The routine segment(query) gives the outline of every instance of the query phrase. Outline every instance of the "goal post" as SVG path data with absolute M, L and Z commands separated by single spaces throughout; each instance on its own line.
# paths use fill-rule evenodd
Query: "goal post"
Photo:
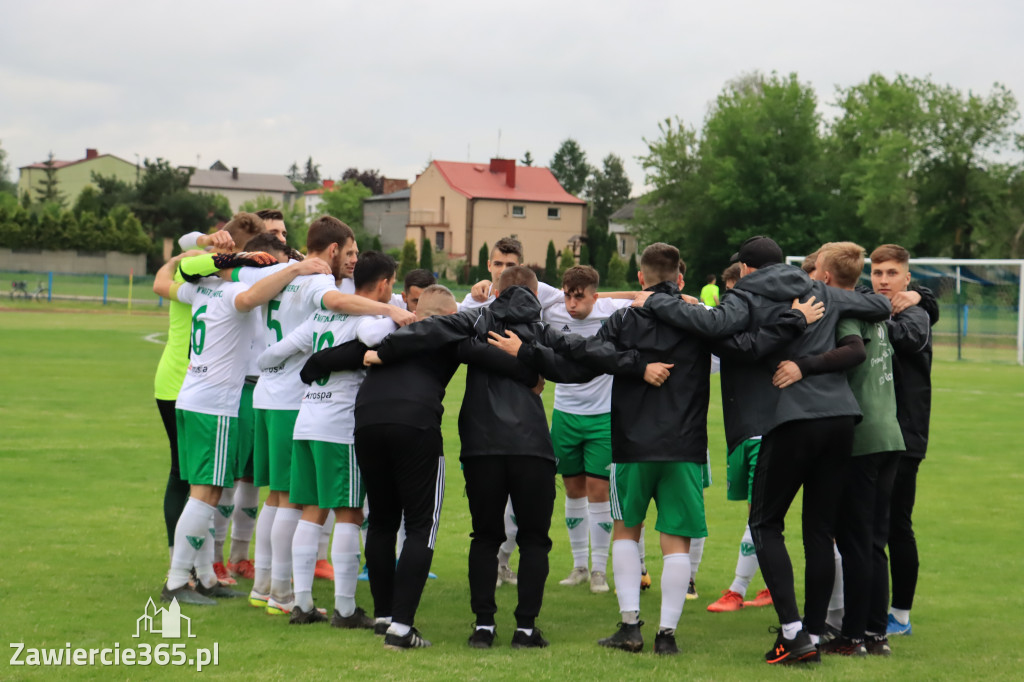
M 1008 362 L 1024 365 L 1024 259 L 985 259 L 911 258 L 909 263 L 913 281 L 928 287 L 934 292 L 940 306 L 940 319 L 933 330 L 934 344 L 944 349 L 943 355 L 962 359 Z M 866 260 L 862 282 L 870 287 L 870 262 Z M 804 256 L 787 256 L 786 263 L 801 265 Z

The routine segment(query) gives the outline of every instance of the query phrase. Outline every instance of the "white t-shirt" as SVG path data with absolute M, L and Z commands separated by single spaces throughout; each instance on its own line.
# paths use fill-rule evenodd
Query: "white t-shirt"
M 293 440 L 310 440 L 346 444 L 354 443 L 354 405 L 357 393 L 366 373 L 365 368 L 360 370 L 333 372 L 321 385 L 317 381 L 305 389 L 293 434 Z M 367 331 L 380 328 L 381 316 L 356 316 L 328 311 L 317 311 L 305 322 L 278 344 L 268 349 L 261 358 L 263 365 L 276 360 L 278 353 L 303 346 L 313 352 L 336 346 L 357 338 L 367 345 L 375 345 L 380 341 L 360 332 L 365 327 Z
M 551 286 L 542 282 L 538 282 L 538 289 L 537 296 L 543 311 L 559 304 L 564 304 L 564 294 L 562 290 Z M 466 294 L 463 300 L 458 307 L 459 310 L 470 309 L 481 307 L 488 306 L 497 298 L 492 294 L 483 302 L 475 300 L 471 292 Z
M 249 312 L 239 312 L 234 306 L 235 296 L 249 288 L 243 284 L 225 281 L 218 278 L 205 278 L 196 284 L 184 283 L 177 289 L 177 300 L 192 306 L 191 352 L 188 369 L 176 402 L 176 408 L 210 415 L 236 417 L 246 372 L 251 329 Z
M 612 375 L 601 375 L 588 382 L 575 384 L 561 383 L 556 385 L 555 392 L 554 408 L 562 412 L 577 415 L 597 415 L 609 413 L 611 409 L 611 395 L 613 379 Z M 543 310 L 541 318 L 553 328 L 564 333 L 573 333 L 586 337 L 595 335 L 610 315 L 617 310 L 628 306 L 632 303 L 631 299 L 598 298 L 589 316 L 582 320 L 572 318 L 565 307 L 563 295 L 562 305 L 549 307 Z

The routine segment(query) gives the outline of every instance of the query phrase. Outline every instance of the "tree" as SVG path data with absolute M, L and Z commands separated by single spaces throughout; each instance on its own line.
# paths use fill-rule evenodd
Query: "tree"
M 700 163 L 699 137 L 693 127 L 687 127 L 681 119 L 666 119 L 659 124 L 659 137 L 653 140 L 643 139 L 648 148 L 648 155 L 639 159 L 645 171 L 645 182 L 653 188 L 651 192 L 641 198 L 638 205 L 644 207 L 643 211 L 637 211 L 634 222 L 643 241 L 649 243 L 661 241 L 671 243 L 683 234 L 688 215 L 698 206 L 700 199 L 698 177 Z
M 579 262 L 581 265 L 586 264 L 590 264 L 590 252 L 587 244 L 583 243 L 580 248 L 580 253 Z
M 534 166 L 534 159 L 530 151 L 528 149 L 524 155 L 520 162 L 523 166 L 530 167 Z
M 615 238 L 608 234 L 609 219 L 612 213 L 622 207 L 629 199 L 631 184 L 625 173 L 622 159 L 610 153 L 603 161 L 601 169 L 595 169 L 586 182 L 586 195 L 590 203 L 590 214 L 587 225 L 587 237 L 591 252 L 592 261 L 602 277 L 606 276 L 610 254 L 615 252 Z
M 474 269 L 472 277 L 473 283 L 490 278 L 490 274 L 487 268 L 487 263 L 489 259 L 490 252 L 486 241 L 479 249 L 476 268 Z
M 17 185 L 9 179 L 11 170 L 7 158 L 7 153 L 0 143 L 0 193 L 16 195 L 17 189 Z
M 299 168 L 298 164 L 294 161 L 289 167 L 286 177 L 294 184 L 302 182 L 302 175 Z
M 429 272 L 434 272 L 433 259 L 433 246 L 428 238 L 424 238 L 422 242 L 419 264 L 419 268 L 426 270 Z
M 558 283 L 552 286 L 560 286 L 563 277 L 566 271 L 576 265 L 574 255 L 572 250 L 568 245 L 561 251 L 556 282 Z
M 371 248 L 374 250 L 381 252 L 383 252 L 382 242 L 379 235 L 375 235 L 372 237 Z
M 43 203 L 51 203 L 61 207 L 65 205 L 66 201 L 66 197 L 59 191 L 53 152 L 51 150 L 44 164 L 44 178 L 36 189 L 36 200 Z
M 346 169 L 340 178 L 343 181 L 353 180 L 361 184 L 370 189 L 373 195 L 379 195 L 383 193 L 383 182 L 384 178 L 380 175 L 378 170 L 368 170 L 360 171 L 355 167 Z
M 311 156 L 307 160 L 302 178 L 303 183 L 317 186 L 321 185 L 320 164 L 315 164 Z
M 625 288 L 626 284 L 626 263 L 621 259 L 617 253 L 614 252 L 610 255 L 607 267 L 608 276 L 605 285 L 612 288 L 621 289 Z
M 625 277 L 627 286 L 631 288 L 635 288 L 639 286 L 638 275 L 638 268 L 636 254 L 634 251 L 630 256 L 626 270 L 626 274 Z
M 591 172 L 591 168 L 587 163 L 586 154 L 573 138 L 567 138 L 556 152 L 550 164 L 550 170 L 565 190 L 572 195 L 579 195 L 585 187 L 587 179 Z
M 343 182 L 336 183 L 333 187 L 324 191 L 322 197 L 321 212 L 337 218 L 348 225 L 356 235 L 357 242 L 369 243 L 370 239 L 363 229 L 363 219 L 362 204 L 364 199 L 372 195 L 371 190 L 355 180 L 350 180 Z
M 416 248 L 415 240 L 407 239 L 404 243 L 403 247 L 397 275 L 397 280 L 403 280 L 407 273 L 417 267 Z
M 550 240 L 547 249 L 544 272 L 544 282 L 552 286 L 558 286 L 560 282 L 560 277 L 558 272 L 557 253 L 553 240 Z

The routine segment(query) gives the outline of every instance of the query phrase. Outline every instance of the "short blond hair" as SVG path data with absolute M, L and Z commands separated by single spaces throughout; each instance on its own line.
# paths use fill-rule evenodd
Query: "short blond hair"
M 444 285 L 434 284 L 427 287 L 421 292 L 417 306 L 416 313 L 417 319 L 424 319 L 433 315 L 447 315 L 457 311 L 458 305 L 452 292 Z
M 837 286 L 844 288 L 851 288 L 856 285 L 862 273 L 865 259 L 865 249 L 856 243 L 850 242 L 834 242 L 824 244 L 818 252 L 819 256 L 822 260 L 822 268 L 833 277 Z

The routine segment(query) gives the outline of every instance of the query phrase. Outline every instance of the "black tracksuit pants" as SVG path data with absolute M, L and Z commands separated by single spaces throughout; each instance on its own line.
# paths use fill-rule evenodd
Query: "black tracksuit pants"
M 894 608 L 910 610 L 913 604 L 918 576 L 919 562 L 915 536 L 912 523 L 912 515 L 916 494 L 916 480 L 921 459 L 914 452 L 900 456 L 892 491 L 890 510 L 890 527 L 888 541 L 892 581 L 892 604 Z
M 431 564 L 444 494 L 445 473 L 442 436 L 438 428 L 420 428 L 396 424 L 380 424 L 361 427 L 354 432 L 356 456 L 367 493 L 369 508 L 366 559 L 375 617 L 392 617 L 394 622 L 412 626 Z M 406 540 L 396 566 L 395 544 L 404 512 Z
M 800 613 L 796 602 L 793 571 L 783 536 L 785 516 L 797 492 L 803 487 L 802 525 L 805 556 L 805 609 L 804 628 L 811 634 L 822 634 L 834 580 L 834 551 L 835 525 L 845 471 L 850 456 L 854 423 L 854 417 L 832 417 L 783 423 L 764 436 L 755 471 L 749 523 L 763 577 L 771 593 L 781 624 L 800 621 Z
M 842 557 L 845 611 L 842 626 L 842 634 L 849 638 L 864 639 L 866 629 L 876 633 L 884 633 L 888 594 L 888 564 L 885 553 L 889 522 L 888 504 L 895 468 L 901 453 L 883 452 L 851 457 L 847 470 L 836 527 L 836 542 Z M 881 605 L 882 630 L 877 629 L 880 599 Z M 870 619 L 873 628 L 868 628 Z
M 170 444 L 170 468 L 165 491 L 163 507 L 168 541 L 168 546 L 173 546 L 175 528 L 190 494 L 190 486 L 188 482 L 182 480 L 180 476 L 175 408 L 175 401 L 157 399 L 156 403 Z
M 533 628 L 542 604 L 544 587 L 549 570 L 548 556 L 552 545 L 549 534 L 555 496 L 555 461 L 536 456 L 494 455 L 465 457 L 462 462 L 473 529 L 469 555 L 469 578 L 472 608 L 478 625 L 494 625 L 496 609 L 495 597 L 498 548 L 505 541 L 504 514 L 506 501 L 510 496 L 518 527 L 516 539 L 520 554 L 518 569 L 518 603 L 515 613 L 518 628 Z

